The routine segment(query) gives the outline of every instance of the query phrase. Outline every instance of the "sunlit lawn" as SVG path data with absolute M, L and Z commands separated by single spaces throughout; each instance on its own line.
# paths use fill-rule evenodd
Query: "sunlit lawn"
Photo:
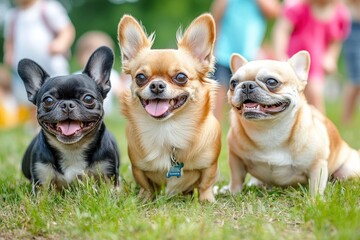
M 262 189 L 256 188 L 246 188 L 241 194 L 234 196 L 218 194 L 216 203 L 198 204 L 197 192 L 192 196 L 178 196 L 174 197 L 158 196 L 155 201 L 143 203 L 136 196 L 138 190 L 130 172 L 124 132 L 125 121 L 117 114 L 113 114 L 105 120 L 108 127 L 117 137 L 121 151 L 122 158 L 121 173 L 123 180 L 123 192 L 117 192 L 104 183 L 96 187 L 91 180 L 79 183 L 61 194 L 45 190 L 41 191 L 35 196 L 31 196 L 31 185 L 22 175 L 20 168 L 23 152 L 35 133 L 34 129 L 28 126 L 0 132 L 0 239 L 27 239 L 31 238 L 48 239 L 360 239 L 360 181 L 354 181 L 329 183 L 326 192 L 325 201 L 318 200 L 312 201 L 309 197 L 307 187 Z M 345 140 L 353 147 L 360 148 L 360 113 L 356 117 L 354 123 L 349 126 L 342 126 L 340 122 L 341 103 L 332 103 L 327 105 L 328 114 L 338 127 Z M 223 186 L 229 181 L 225 136 L 229 126 L 226 122 L 223 126 L 223 149 L 219 160 L 221 175 L 218 185 Z

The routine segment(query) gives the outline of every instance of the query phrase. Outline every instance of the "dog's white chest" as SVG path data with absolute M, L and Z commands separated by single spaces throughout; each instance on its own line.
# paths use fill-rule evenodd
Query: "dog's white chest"
M 167 147 L 162 146 L 162 148 L 158 147 L 152 151 L 150 153 L 146 159 L 145 160 L 138 163 L 140 168 L 146 171 L 167 171 L 171 166 L 171 157 L 170 159 L 171 154 L 169 150 L 167 150 L 171 147 Z
M 85 174 L 85 170 L 87 166 L 87 162 L 84 160 L 84 156 L 82 151 L 76 151 L 72 152 L 69 152 L 65 154 L 63 154 L 61 161 L 61 168 L 64 174 L 63 175 L 64 180 L 69 183 L 77 177 Z
M 267 163 L 268 165 L 285 166 L 294 164 L 292 156 L 288 150 L 283 148 L 276 148 L 274 149 L 269 149 L 262 151 L 257 151 L 249 152 L 246 157 L 249 161 Z
M 88 164 L 85 160 L 84 155 L 84 148 L 80 149 L 68 150 L 62 152 L 61 156 L 59 160 L 60 170 L 61 168 L 62 173 L 56 171 L 52 165 L 48 164 L 40 163 L 40 162 L 35 164 L 35 168 L 37 173 L 37 175 L 41 184 L 46 184 L 50 181 L 54 181 L 61 185 L 66 185 L 74 180 L 79 177 L 84 175 Z
M 193 126 L 187 126 L 186 121 L 181 125 L 177 122 L 170 120 L 166 122 L 160 122 L 156 124 L 141 124 L 142 133 L 141 144 L 145 151 L 145 158 L 142 164 L 142 168 L 149 171 L 168 170 L 171 164 L 171 160 L 170 157 L 174 148 L 177 149 L 188 149 L 190 144 L 192 140 L 192 135 L 194 131 Z
M 269 149 L 262 151 L 257 151 L 245 153 L 243 156 L 248 172 L 260 180 L 264 182 L 271 183 L 277 185 L 290 185 L 298 183 L 302 183 L 306 182 L 307 177 L 306 176 L 307 170 L 310 164 L 306 159 L 299 159 L 295 156 L 287 149 L 278 147 L 280 148 Z

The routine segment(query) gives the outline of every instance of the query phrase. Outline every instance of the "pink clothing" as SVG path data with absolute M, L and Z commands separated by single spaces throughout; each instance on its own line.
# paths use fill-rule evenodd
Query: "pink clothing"
M 320 20 L 313 15 L 310 5 L 307 3 L 302 2 L 294 5 L 286 6 L 285 5 L 284 12 L 285 17 L 293 24 L 293 31 L 290 36 L 287 54 L 290 56 L 301 50 L 307 50 L 310 54 L 311 58 L 311 62 L 309 74 L 309 79 L 317 79 L 321 80 L 324 79 L 323 59 L 327 49 L 332 41 L 340 40 L 341 41 L 345 39 L 350 30 L 350 16 L 345 6 L 341 3 L 337 3 L 337 5 L 334 16 L 330 19 L 326 21 Z

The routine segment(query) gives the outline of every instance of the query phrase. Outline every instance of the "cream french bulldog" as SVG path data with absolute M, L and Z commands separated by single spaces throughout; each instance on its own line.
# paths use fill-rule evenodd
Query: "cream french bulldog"
M 250 173 L 254 178 L 249 181 L 252 183 L 280 186 L 289 186 L 309 183 L 310 194 L 314 197 L 318 194 L 323 195 L 329 177 L 340 179 L 356 177 L 360 175 L 360 152 L 351 148 L 342 139 L 333 123 L 316 109 L 307 103 L 303 92 L 306 85 L 310 63 L 310 57 L 307 51 L 300 51 L 294 55 L 286 62 L 267 60 L 248 61 L 238 54 L 233 55 L 230 62 L 233 75 L 230 81 L 230 88 L 228 92 L 228 99 L 231 106 L 231 125 L 227 139 L 229 150 L 229 161 L 231 172 L 230 192 L 235 193 L 242 190 L 246 174 Z

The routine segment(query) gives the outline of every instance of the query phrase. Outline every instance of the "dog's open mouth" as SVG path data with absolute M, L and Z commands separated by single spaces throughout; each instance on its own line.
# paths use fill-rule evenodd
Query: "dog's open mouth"
M 95 121 L 87 121 L 89 122 L 75 120 L 67 119 L 68 120 L 61 121 L 56 123 L 44 122 L 43 123 L 47 130 L 57 136 L 58 140 L 68 143 L 80 140 L 83 135 L 87 132 L 94 128 L 97 122 Z
M 263 115 L 270 114 L 274 114 L 279 113 L 283 111 L 289 106 L 289 102 L 288 101 L 276 102 L 278 103 L 268 105 L 255 102 L 250 100 L 247 100 L 239 107 L 236 108 L 242 112 L 240 113 L 247 114 L 247 113 L 254 114 L 265 114 Z
M 161 119 L 164 118 L 177 109 L 184 105 L 188 98 L 188 94 L 180 94 L 180 95 L 174 98 L 170 99 L 162 99 L 158 98 L 152 99 L 144 99 L 139 96 L 141 103 L 148 114 L 153 117 L 157 119 Z

